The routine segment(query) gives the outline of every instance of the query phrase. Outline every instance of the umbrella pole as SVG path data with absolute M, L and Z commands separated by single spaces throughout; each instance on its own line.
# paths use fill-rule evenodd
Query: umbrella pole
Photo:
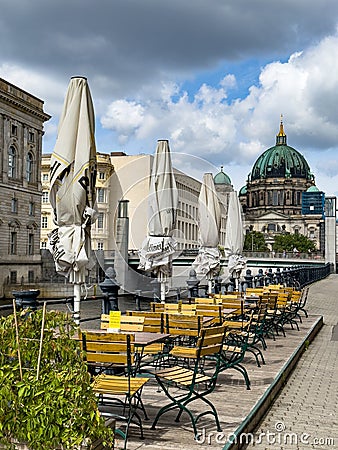
M 80 308 L 81 290 L 81 286 L 79 283 L 75 283 L 74 286 L 74 308 L 73 317 L 76 324 L 79 325 L 80 323 Z
M 165 303 L 166 297 L 166 276 L 160 271 L 158 275 L 158 280 L 160 284 L 160 297 L 161 303 Z
M 212 279 L 209 278 L 208 281 L 208 294 L 212 294 Z
M 213 281 L 212 273 L 210 272 L 208 273 L 206 279 L 207 277 L 208 290 L 208 294 L 212 294 L 212 283 L 213 285 L 212 281 Z

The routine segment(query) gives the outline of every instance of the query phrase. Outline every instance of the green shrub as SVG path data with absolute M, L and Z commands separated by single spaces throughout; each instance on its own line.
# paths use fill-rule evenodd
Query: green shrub
M 40 341 L 43 316 L 43 310 L 33 311 L 26 310 L 17 315 L 17 336 L 15 315 L 0 318 L 0 443 L 6 448 L 13 448 L 13 440 L 26 443 L 33 450 L 47 450 L 56 448 L 71 449 L 79 445 L 86 440 L 91 442 L 99 438 L 108 443 L 112 442 L 113 432 L 104 426 L 104 420 L 98 412 L 96 397 L 91 388 L 90 376 L 84 363 L 78 341 L 72 337 L 76 331 L 74 323 L 66 314 L 53 311 L 45 313 L 45 323 L 40 355 Z

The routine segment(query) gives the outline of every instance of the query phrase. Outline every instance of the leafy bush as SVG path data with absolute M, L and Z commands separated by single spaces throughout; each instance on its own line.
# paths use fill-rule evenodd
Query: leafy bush
M 74 323 L 66 314 L 54 311 L 45 313 L 45 323 L 41 349 L 40 343 L 43 314 L 42 310 L 34 312 L 26 310 L 17 315 L 17 336 L 15 315 L 0 318 L 0 443 L 6 448 L 13 448 L 13 441 L 24 442 L 33 450 L 50 450 L 59 446 L 63 449 L 72 449 L 86 440 L 90 442 L 100 438 L 109 443 L 113 440 L 112 430 L 106 428 L 97 408 L 97 400 L 91 388 L 90 377 L 82 357 L 78 341 L 72 337 L 76 331 Z
M 299 233 L 300 234 L 283 234 L 275 236 L 275 241 L 273 247 L 274 251 L 281 252 L 284 250 L 288 252 L 292 252 L 295 247 L 299 252 L 304 252 L 315 251 L 316 249 L 314 242 L 309 239 L 305 236 Z

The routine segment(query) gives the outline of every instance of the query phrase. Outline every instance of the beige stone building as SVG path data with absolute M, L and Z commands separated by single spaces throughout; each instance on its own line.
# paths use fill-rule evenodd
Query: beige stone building
M 22 283 L 31 282 L 40 277 L 41 273 L 40 240 L 41 184 L 40 178 L 42 146 L 43 124 L 51 117 L 42 110 L 45 102 L 0 78 L 0 193 L 1 197 L 0 214 L 0 295 L 3 296 L 3 286 L 8 283 Z
M 112 186 L 114 169 L 111 160 L 110 155 L 97 153 L 97 179 L 96 183 L 97 189 L 97 204 L 98 214 L 97 219 L 92 228 L 92 246 L 94 250 L 107 250 L 113 248 L 113 238 L 109 230 L 113 230 L 114 226 L 114 217 L 111 212 L 112 196 Z M 48 247 L 48 235 L 53 229 L 56 226 L 53 221 L 53 213 L 51 205 L 49 201 L 50 183 L 50 166 L 51 154 L 42 154 L 41 173 L 42 198 L 41 203 L 41 248 L 44 249 Z
M 141 248 L 143 240 L 147 237 L 148 209 L 148 198 L 153 155 L 129 155 L 119 152 L 113 152 L 109 154 L 97 153 L 97 205 L 98 217 L 92 228 L 92 247 L 100 261 L 104 258 L 109 261 L 113 255 L 117 256 L 122 253 L 125 261 L 127 257 L 126 252 L 135 253 Z M 199 245 L 198 224 L 198 198 L 201 186 L 201 182 L 174 168 L 175 177 L 179 194 L 179 204 L 175 231 L 174 235 L 178 243 L 178 251 L 198 249 Z M 49 201 L 49 180 L 50 154 L 43 154 L 41 174 L 42 186 L 41 227 L 41 248 L 47 248 L 48 235 L 54 226 L 52 210 Z M 222 215 L 220 235 L 220 245 L 224 244 L 227 202 L 227 198 L 223 188 L 219 187 L 223 193 L 219 193 L 220 201 L 222 208 Z
M 153 155 L 127 155 L 117 152 L 109 154 L 97 153 L 97 203 L 98 217 L 92 229 L 92 246 L 94 250 L 108 251 L 116 248 L 114 233 L 120 200 L 128 202 L 129 232 L 128 249 L 137 251 L 141 246 L 147 232 L 147 205 L 151 171 L 153 159 Z M 179 194 L 179 203 L 176 228 L 175 233 L 180 249 L 189 249 L 198 248 L 199 244 L 198 237 L 198 198 L 201 186 L 201 182 L 174 168 L 175 177 Z M 47 248 L 48 235 L 54 226 L 52 210 L 49 201 L 49 171 L 51 154 L 43 154 L 41 168 L 42 199 L 41 212 L 41 248 Z M 222 217 L 222 223 L 221 236 L 224 236 L 226 217 Z M 220 194 L 220 202 L 226 201 Z M 224 215 L 226 205 L 222 204 Z

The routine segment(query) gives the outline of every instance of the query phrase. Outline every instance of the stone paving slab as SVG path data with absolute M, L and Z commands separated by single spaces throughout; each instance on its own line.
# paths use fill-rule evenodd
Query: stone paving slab
M 208 398 L 213 402 L 217 409 L 222 427 L 222 434 L 217 432 L 214 421 L 207 416 L 198 422 L 198 429 L 201 434 L 198 442 L 194 438 L 192 428 L 187 416 L 183 414 L 179 423 L 174 422 L 175 414 L 166 413 L 160 419 L 154 431 L 150 428 L 157 411 L 168 401 L 163 392 L 158 392 L 158 387 L 155 381 L 151 380 L 145 387 L 142 396 L 150 421 L 144 421 L 144 431 L 145 439 L 141 440 L 137 427 L 131 427 L 128 443 L 128 450 L 142 449 L 147 450 L 167 449 L 171 450 L 208 448 L 221 449 L 227 444 L 228 438 L 247 421 L 245 430 L 250 433 L 258 423 L 263 414 L 279 391 L 280 386 L 284 384 L 288 366 L 287 362 L 291 361 L 293 365 L 301 355 L 306 341 L 310 341 L 321 326 L 321 315 L 311 315 L 307 319 L 304 317 L 299 331 L 286 325 L 286 337 L 278 336 L 274 342 L 271 338 L 267 340 L 268 348 L 264 353 L 266 364 L 258 368 L 252 355 L 248 354 L 243 363 L 247 369 L 251 383 L 251 390 L 247 390 L 242 375 L 234 369 L 230 369 L 220 374 L 216 389 Z M 90 305 L 83 303 L 82 317 L 90 317 L 95 307 L 93 303 Z M 82 328 L 92 328 L 97 326 L 97 321 L 82 322 Z M 204 408 L 198 402 L 194 402 L 193 410 L 197 413 Z M 116 449 L 123 448 L 123 441 L 117 437 Z M 299 355 L 294 354 L 299 348 Z M 255 415 L 249 417 L 253 410 Z

